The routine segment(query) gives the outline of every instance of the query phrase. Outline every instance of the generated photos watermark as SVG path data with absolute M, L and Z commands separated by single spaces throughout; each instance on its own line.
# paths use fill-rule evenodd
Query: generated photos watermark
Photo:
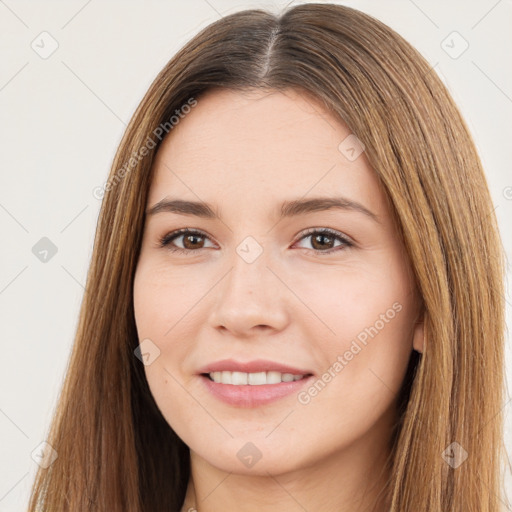
M 122 167 L 118 169 L 110 179 L 101 186 L 98 186 L 93 189 L 93 196 L 100 201 L 104 196 L 106 192 L 110 190 L 122 180 L 128 172 L 134 169 L 143 158 L 148 155 L 151 149 L 155 148 L 158 143 L 191 111 L 191 109 L 197 105 L 197 100 L 191 97 L 180 108 L 175 110 L 175 115 L 172 115 L 169 120 L 159 125 L 146 139 L 143 145 L 136 151 L 134 151 L 128 160 Z
M 313 398 L 317 396 L 326 386 L 330 382 L 348 365 L 350 361 L 366 347 L 369 341 L 379 334 L 391 320 L 393 320 L 403 307 L 399 302 L 395 302 L 385 313 L 380 314 L 378 319 L 370 326 L 363 329 L 352 341 L 349 348 L 342 355 L 338 355 L 336 359 L 322 375 L 306 390 L 301 391 L 297 396 L 298 402 L 303 405 L 309 404 Z

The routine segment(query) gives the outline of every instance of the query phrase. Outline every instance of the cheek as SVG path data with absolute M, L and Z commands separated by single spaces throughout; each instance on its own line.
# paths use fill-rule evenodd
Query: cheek
M 169 265 L 159 264 L 141 259 L 135 273 L 133 293 L 135 319 L 139 336 L 148 337 L 154 336 L 162 340 L 170 338 L 170 333 L 175 325 L 183 318 L 187 319 L 191 312 L 193 317 L 193 306 L 205 292 L 205 280 L 200 280 L 189 272 L 185 272 L 180 269 L 171 269 Z
M 412 337 L 411 326 L 407 313 L 407 308 L 397 301 L 392 304 L 382 308 L 375 314 L 367 316 L 362 324 L 351 326 L 351 335 L 339 342 L 337 353 L 337 359 L 343 367 L 340 371 L 346 383 L 350 382 L 351 396 L 356 398 L 375 393 L 391 399 L 400 389 L 412 348 Z
M 135 274 L 133 291 L 134 313 L 139 343 L 146 343 L 150 339 L 149 350 L 153 358 L 151 364 L 145 364 L 144 369 L 148 385 L 157 405 L 170 425 L 192 422 L 194 418 L 201 417 L 201 410 L 194 410 L 197 405 L 185 389 L 190 383 L 186 380 L 191 377 L 185 374 L 183 364 L 194 347 L 187 340 L 194 339 L 195 333 L 190 331 L 202 324 L 197 317 L 199 309 L 193 308 L 205 291 L 197 287 L 205 285 L 205 280 L 194 282 L 186 272 L 175 271 L 171 273 L 168 268 L 141 259 Z
M 411 341 L 405 308 L 385 302 L 380 305 L 365 303 L 361 310 L 350 315 L 344 313 L 334 327 L 340 334 L 336 341 L 323 346 L 324 372 L 297 396 L 297 418 L 303 426 L 302 441 L 316 446 L 318 451 L 328 453 L 332 446 L 347 446 L 372 432 L 387 432 L 396 419 L 396 401 L 404 378 L 411 352 Z M 322 418 L 322 439 L 318 438 L 318 425 L 314 418 Z M 384 313 L 386 321 L 378 317 Z
M 384 271 L 370 272 L 354 267 L 318 272 L 294 272 L 286 282 L 294 282 L 294 289 L 300 297 L 306 298 L 307 311 L 300 301 L 283 301 L 283 307 L 288 308 L 290 324 L 287 328 L 297 330 L 308 345 L 302 351 L 310 354 L 320 375 L 314 387 L 305 390 L 304 401 L 294 401 L 301 415 L 302 434 L 315 432 L 312 423 L 314 417 L 324 416 L 324 427 L 334 439 L 356 436 L 371 427 L 389 407 L 402 383 L 412 347 L 411 334 L 413 311 L 408 283 L 399 268 L 390 266 Z M 147 380 L 156 402 L 167 421 L 185 441 L 193 443 L 193 432 L 201 432 L 210 420 L 184 387 L 198 397 L 200 392 L 187 378 L 184 362 L 193 350 L 193 343 L 187 344 L 179 340 L 195 340 L 199 328 L 205 328 L 208 301 L 199 302 L 215 284 L 215 272 L 197 274 L 183 267 L 174 270 L 141 261 L 136 272 L 134 286 L 134 308 L 139 339 L 152 338 L 161 349 L 161 356 L 150 366 L 145 367 Z M 210 432 L 217 432 L 218 426 L 212 420 Z M 319 319 L 332 330 L 325 329 Z M 283 297 L 290 295 L 284 290 Z
M 344 275 L 327 283 L 319 282 L 308 292 L 309 302 L 332 332 L 317 341 L 318 358 L 326 372 L 320 380 L 327 381 L 325 388 L 332 388 L 340 399 L 347 400 L 357 409 L 379 406 L 378 401 L 389 404 L 401 387 L 412 349 L 412 338 L 416 311 L 408 280 L 402 270 L 389 267 L 388 272 L 380 274 L 379 279 L 361 273 L 350 276 Z M 328 407 L 328 401 L 333 399 L 329 392 L 319 402 L 327 400 L 324 405 Z M 324 394 L 321 382 L 318 391 L 311 390 L 311 395 Z M 320 293 L 322 286 L 327 290 L 337 290 L 330 293 Z M 376 398 L 375 403 L 371 404 L 372 397 Z M 310 328 L 310 337 L 315 332 Z
M 166 299 L 163 289 L 155 272 L 151 272 L 149 268 L 140 260 L 135 273 L 133 291 L 134 313 L 139 339 L 152 336 L 155 332 L 155 320 L 157 325 L 166 321 L 165 315 L 166 309 L 165 305 Z

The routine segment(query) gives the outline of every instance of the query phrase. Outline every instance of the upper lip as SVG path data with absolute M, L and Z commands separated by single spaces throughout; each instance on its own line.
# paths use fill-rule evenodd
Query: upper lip
M 254 373 L 270 371 L 276 371 L 282 373 L 288 373 L 296 375 L 312 375 L 311 371 L 268 360 L 259 359 L 245 362 L 241 362 L 230 359 L 224 359 L 209 364 L 201 368 L 198 373 L 203 374 L 207 374 L 212 372 L 223 371 Z

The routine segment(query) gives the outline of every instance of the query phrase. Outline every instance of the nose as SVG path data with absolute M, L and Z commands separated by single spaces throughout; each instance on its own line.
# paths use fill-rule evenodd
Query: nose
M 218 285 L 213 307 L 210 317 L 210 325 L 219 330 L 228 331 L 237 337 L 249 337 L 256 334 L 261 334 L 261 330 L 276 331 L 284 329 L 289 321 L 289 302 L 291 293 L 277 276 L 279 272 L 271 262 L 265 251 L 254 261 L 249 262 L 235 252 L 230 261 L 232 267 Z

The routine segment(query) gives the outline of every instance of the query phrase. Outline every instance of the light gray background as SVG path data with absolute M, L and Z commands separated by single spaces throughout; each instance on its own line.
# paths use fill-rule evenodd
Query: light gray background
M 0 254 L 1 371 L 0 381 L 0 512 L 24 510 L 36 467 L 30 454 L 44 439 L 62 381 L 76 327 L 100 203 L 92 194 L 93 189 L 105 183 L 115 150 L 130 117 L 153 79 L 174 53 L 200 29 L 226 14 L 246 8 L 261 7 L 276 11 L 290 1 L 243 2 L 231 0 L 149 1 L 29 1 L 0 0 L 0 65 L 1 158 L 0 219 L 2 247 Z M 443 78 L 469 124 L 485 166 L 508 257 L 511 253 L 512 176 L 511 171 L 512 68 L 510 64 L 512 2 L 508 0 L 451 1 L 403 0 L 357 0 L 343 3 L 374 15 L 400 33 L 420 51 Z M 59 251 L 44 264 L 32 253 L 32 248 L 42 237 L 49 237 Z M 512 404 L 509 393 L 505 406 L 507 423 L 506 442 L 512 453 Z M 512 353 L 507 345 L 508 383 L 512 381 Z M 57 50 L 44 60 L 39 53 L 50 50 L 53 39 L 59 44 Z M 509 498 L 512 494 L 510 472 L 505 475 Z M 512 301 L 507 292 L 509 326 Z M 458 58 L 452 58 L 463 49 L 466 41 L 469 46 Z

